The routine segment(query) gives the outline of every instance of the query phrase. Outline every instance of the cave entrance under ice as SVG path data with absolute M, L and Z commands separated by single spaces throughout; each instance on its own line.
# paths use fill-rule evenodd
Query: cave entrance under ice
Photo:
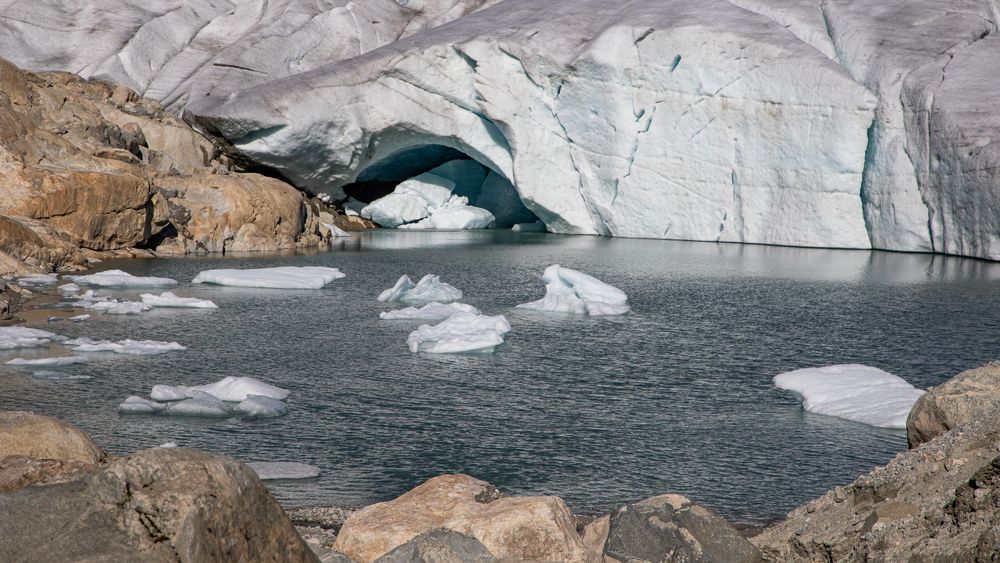
M 348 197 L 367 204 L 391 194 L 399 184 L 428 172 L 454 182 L 453 195 L 467 197 L 469 205 L 486 209 L 492 213 L 496 219 L 495 228 L 509 228 L 515 225 L 539 223 L 538 217 L 525 206 L 515 188 L 505 177 L 458 149 L 438 144 L 430 144 L 403 149 L 371 164 L 359 173 L 355 181 L 342 188 Z

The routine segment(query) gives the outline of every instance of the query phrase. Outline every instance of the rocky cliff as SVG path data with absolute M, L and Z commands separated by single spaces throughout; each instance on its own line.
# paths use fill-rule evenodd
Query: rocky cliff
M 228 161 L 210 141 L 154 102 L 140 97 L 128 88 L 89 81 L 64 73 L 31 74 L 0 58 L 0 274 L 81 269 L 101 253 L 128 254 L 154 249 L 161 253 L 279 250 L 318 244 L 329 238 L 319 202 L 309 202 L 300 191 L 281 181 L 255 174 L 234 173 Z M 325 223 L 336 223 L 331 213 Z

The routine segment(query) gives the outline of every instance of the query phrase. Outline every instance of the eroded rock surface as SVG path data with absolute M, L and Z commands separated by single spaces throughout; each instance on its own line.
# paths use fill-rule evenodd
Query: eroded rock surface
M 76 428 L 53 418 L 22 411 L 2 411 L 0 415 L 0 458 L 16 456 L 38 459 L 45 459 L 88 464 L 96 464 L 106 459 L 106 454 L 90 437 Z
M 914 404 L 907 421 L 907 434 L 909 445 L 913 448 L 944 434 L 950 430 L 970 423 L 987 413 L 1000 410 L 1000 364 L 993 363 L 986 366 L 961 373 L 943 384 L 930 389 Z
M 510 497 L 497 499 L 493 494 L 495 490 L 486 483 L 465 475 L 445 475 L 430 480 L 394 500 L 369 506 L 356 512 L 349 517 L 340 531 L 335 546 L 336 550 L 361 563 L 373 561 L 420 535 L 441 528 L 467 535 L 480 541 L 495 557 L 547 561 L 585 561 L 595 556 L 587 550 L 576 530 L 574 518 L 563 501 L 555 497 Z

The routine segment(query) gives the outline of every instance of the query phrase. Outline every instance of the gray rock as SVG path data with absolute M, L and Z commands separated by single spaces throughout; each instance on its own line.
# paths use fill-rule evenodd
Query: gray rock
M 497 560 L 495 556 L 478 540 L 469 536 L 454 531 L 443 529 L 438 529 L 420 535 L 393 550 L 376 561 L 380 563 L 489 563 Z
M 1000 407 L 1000 364 L 992 363 L 986 366 L 964 372 L 941 385 L 930 389 L 914 404 L 907 421 L 907 436 L 910 448 L 914 448 L 952 429 L 971 422 L 975 417 Z
M 714 512 L 679 495 L 662 495 L 622 507 L 612 512 L 607 542 L 603 545 L 605 561 L 649 561 L 655 563 L 704 561 L 708 562 L 729 563 L 762 561 L 760 552 L 731 525 Z
M 605 560 L 625 562 L 634 561 L 665 562 L 712 562 L 727 563 L 761 561 L 762 557 L 756 548 L 739 534 L 735 528 L 715 513 L 679 495 L 662 495 L 620 508 L 611 514 L 608 537 L 604 549 Z
M 74 481 L 37 485 L 0 495 L 0 561 L 318 561 L 299 536 L 280 507 L 249 468 L 237 461 L 192 450 L 158 448 L 142 451 L 86 473 Z

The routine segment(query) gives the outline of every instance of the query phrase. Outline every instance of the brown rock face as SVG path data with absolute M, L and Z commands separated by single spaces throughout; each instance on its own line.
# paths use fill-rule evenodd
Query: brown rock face
M 968 423 L 985 412 L 990 412 L 1000 407 L 1000 364 L 992 364 L 980 368 L 967 371 L 960 374 L 942 385 L 929 389 L 915 404 L 907 420 L 907 435 L 910 448 L 914 448 L 952 429 Z
M 95 464 L 107 458 L 105 452 L 84 433 L 72 426 L 53 418 L 22 411 L 0 412 L 0 458 L 11 456 L 20 456 L 37 459 L 44 459 Z
M 309 214 L 303 194 L 291 186 L 274 179 L 255 174 L 221 175 L 203 173 L 190 176 L 163 177 L 156 179 L 156 191 L 164 197 L 154 198 L 154 220 L 168 222 L 178 234 L 157 246 L 157 252 L 163 254 L 185 254 L 209 252 L 241 252 L 285 250 L 296 248 L 303 234 L 303 226 Z
M 771 561 L 994 561 L 1000 558 L 1000 497 L 997 492 L 1000 485 L 1000 408 L 988 401 L 965 403 L 959 400 L 958 404 L 964 404 L 971 410 L 944 408 L 947 413 L 959 412 L 967 422 L 960 423 L 958 418 L 946 418 L 956 427 L 894 458 L 890 463 L 791 512 L 785 520 L 750 539 Z M 987 371 L 974 370 L 963 374 L 940 388 L 963 389 L 977 388 Z
M 217 561 L 274 562 L 317 561 L 276 502 L 249 468 L 235 461 L 192 450 L 176 449 L 151 449 L 118 460 L 69 482 L 36 485 L 0 495 L 0 556 L 2 561 L 171 561 L 194 562 Z
M 487 483 L 465 475 L 445 475 L 430 480 L 392 501 L 370 506 L 351 514 L 341 530 L 335 545 L 336 550 L 361 563 L 371 562 L 419 535 L 441 528 L 458 532 L 477 539 L 497 558 L 550 561 L 593 561 L 598 556 L 587 550 L 575 528 L 575 520 L 563 501 L 555 497 L 516 497 L 493 499 L 493 490 Z

